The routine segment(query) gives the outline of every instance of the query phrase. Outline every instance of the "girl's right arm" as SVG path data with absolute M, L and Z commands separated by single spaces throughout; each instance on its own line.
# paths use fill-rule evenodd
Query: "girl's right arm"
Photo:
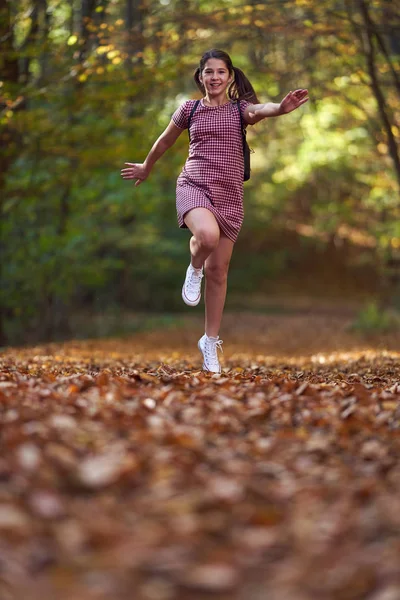
M 126 162 L 127 167 L 121 170 L 122 179 L 136 179 L 135 186 L 137 186 L 149 176 L 151 170 L 155 163 L 175 142 L 184 129 L 178 127 L 171 121 L 167 127 L 154 144 L 144 162 L 145 163 L 132 163 Z

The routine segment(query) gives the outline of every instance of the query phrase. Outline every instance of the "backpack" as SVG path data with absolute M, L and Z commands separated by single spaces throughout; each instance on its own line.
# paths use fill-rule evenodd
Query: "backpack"
M 236 103 L 239 111 L 241 126 L 242 141 L 244 162 L 244 166 L 243 181 L 248 181 L 250 178 L 250 155 L 251 151 L 249 146 L 247 142 L 246 136 L 247 132 L 244 124 L 239 99 Z M 197 100 L 193 106 L 189 116 L 188 123 L 188 129 L 189 143 L 190 141 L 190 126 L 192 117 L 198 106 L 201 100 Z

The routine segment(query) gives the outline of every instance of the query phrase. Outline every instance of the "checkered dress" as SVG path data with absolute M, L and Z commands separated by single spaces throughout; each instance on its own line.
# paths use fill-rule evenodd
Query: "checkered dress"
M 240 116 L 236 102 L 229 102 L 221 106 L 213 107 L 204 105 L 202 99 L 191 119 L 189 155 L 177 181 L 176 204 L 179 227 L 186 228 L 184 218 L 187 212 L 195 208 L 204 207 L 213 213 L 223 233 L 235 243 L 243 222 L 243 172 L 244 168 Z M 183 129 L 187 129 L 189 116 L 196 100 L 190 100 L 183 103 L 175 112 L 172 117 L 174 124 Z M 241 101 L 242 114 L 249 102 Z

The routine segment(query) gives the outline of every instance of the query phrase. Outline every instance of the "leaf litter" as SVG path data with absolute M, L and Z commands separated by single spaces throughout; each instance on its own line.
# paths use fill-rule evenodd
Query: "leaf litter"
M 309 320 L 282 319 L 280 346 L 273 335 L 260 343 L 260 320 L 242 317 L 238 327 L 227 318 L 232 338 L 246 330 L 246 342 L 225 352 L 222 375 L 202 373 L 198 356 L 187 351 L 186 343 L 195 337 L 194 327 L 167 336 L 161 332 L 119 340 L 73 342 L 4 351 L 0 363 L 0 598 L 35 600 L 45 596 L 59 600 L 77 599 L 197 600 L 202 598 L 267 600 L 399 600 L 400 591 L 400 354 L 392 348 L 396 342 L 387 338 L 366 343 L 339 332 L 337 323 L 320 323 L 327 349 L 310 334 Z M 289 333 L 296 329 L 296 349 Z

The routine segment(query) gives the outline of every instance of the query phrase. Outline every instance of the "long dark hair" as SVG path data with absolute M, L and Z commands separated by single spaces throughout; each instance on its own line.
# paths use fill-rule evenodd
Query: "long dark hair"
M 204 68 L 207 61 L 212 58 L 221 60 L 225 63 L 230 75 L 234 74 L 234 79 L 228 88 L 228 97 L 232 100 L 246 100 L 250 102 L 258 104 L 259 101 L 255 92 L 250 82 L 244 74 L 242 70 L 233 66 L 230 56 L 224 51 L 216 49 L 211 49 L 203 54 L 200 60 L 199 66 L 194 73 L 194 80 L 197 86 L 204 95 L 205 89 L 200 80 L 200 76 Z

